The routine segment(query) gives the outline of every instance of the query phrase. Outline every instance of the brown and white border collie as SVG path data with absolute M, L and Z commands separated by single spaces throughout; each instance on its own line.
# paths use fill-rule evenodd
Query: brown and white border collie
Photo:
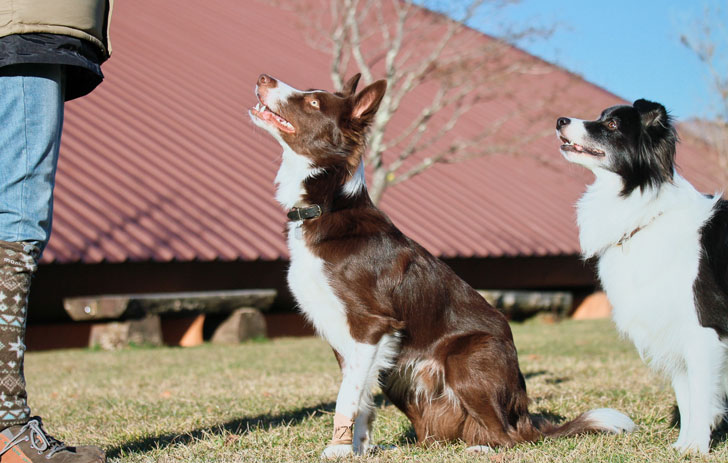
M 362 162 L 367 132 L 386 90 L 386 81 L 375 82 L 356 94 L 359 74 L 349 80 L 342 91 L 334 94 L 321 90 L 300 91 L 265 74 L 259 77 L 256 90 L 259 103 L 249 111 L 253 122 L 270 133 L 283 147 L 282 162 L 276 178 L 278 200 L 288 211 L 289 285 L 302 311 L 334 349 L 343 377 L 336 404 L 333 439 L 322 455 L 329 458 L 365 453 L 371 444 L 369 427 L 373 419 L 372 390 L 378 379 L 386 396 L 411 420 L 419 443 L 463 439 L 475 452 L 548 437 L 567 436 L 590 431 L 621 432 L 635 428 L 630 418 L 612 409 L 592 410 L 561 426 L 530 416 L 524 378 L 520 371 L 511 331 L 505 318 L 448 267 L 398 230 L 388 217 L 371 203 L 366 187 Z

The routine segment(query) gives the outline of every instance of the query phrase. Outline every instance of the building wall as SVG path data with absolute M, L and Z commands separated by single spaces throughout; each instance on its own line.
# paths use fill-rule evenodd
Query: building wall
M 272 288 L 278 290 L 278 296 L 271 311 L 280 313 L 293 311 L 295 304 L 284 282 L 288 261 L 269 261 L 134 263 L 110 264 L 51 264 L 41 265 L 33 281 L 29 305 L 29 323 L 56 323 L 70 320 L 63 309 L 62 300 L 67 297 L 90 295 L 172 292 L 257 288 Z M 477 259 L 458 258 L 445 260 L 460 276 L 474 287 L 480 289 L 564 289 L 574 291 L 576 296 L 590 292 L 595 286 L 594 271 L 577 256 Z

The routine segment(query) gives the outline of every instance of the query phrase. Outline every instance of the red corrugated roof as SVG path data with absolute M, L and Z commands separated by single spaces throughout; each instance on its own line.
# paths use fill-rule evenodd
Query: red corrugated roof
M 255 103 L 253 89 L 258 75 L 264 71 L 300 88 L 330 88 L 328 56 L 307 46 L 295 13 L 252 0 L 176 1 L 174 5 L 158 0 L 127 0 L 116 3 L 112 25 L 113 57 L 104 67 L 106 81 L 90 96 L 68 103 L 57 180 L 53 234 L 43 262 L 93 262 L 285 259 L 284 213 L 274 199 L 273 181 L 282 149 L 268 135 L 253 127 L 246 110 Z M 438 256 L 453 257 L 539 256 L 579 253 L 573 206 L 591 175 L 560 160 L 555 137 L 549 134 L 529 145 L 524 156 L 496 155 L 438 167 L 388 190 L 381 206 L 401 229 Z M 557 115 L 596 116 L 604 107 L 620 102 L 619 98 L 560 69 L 549 66 L 550 72 L 512 82 L 523 103 L 532 96 L 566 84 L 570 91 L 548 108 L 548 115 L 534 122 L 523 119 L 509 122 L 504 131 L 528 135 L 553 128 Z M 478 133 L 484 121 L 493 121 L 514 107 L 506 98 L 482 103 L 455 129 L 464 133 Z M 696 174 L 704 161 L 684 142 L 678 160 L 699 187 L 714 185 L 709 176 Z M 404 113 L 415 111 L 406 105 L 392 123 L 404 124 Z M 552 161 L 552 167 L 547 167 L 533 155 Z

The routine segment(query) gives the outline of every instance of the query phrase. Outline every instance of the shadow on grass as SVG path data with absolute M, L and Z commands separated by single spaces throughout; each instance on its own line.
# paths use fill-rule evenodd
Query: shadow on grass
M 252 429 L 274 427 L 284 425 L 296 425 L 312 417 L 318 412 L 333 412 L 335 408 L 335 402 L 329 402 L 278 414 L 266 414 L 248 418 L 241 418 L 229 422 L 190 431 L 183 434 L 176 434 L 172 433 L 149 437 L 136 441 L 129 442 L 120 446 L 107 449 L 107 458 L 113 458 L 118 457 L 125 453 L 137 453 L 150 451 L 156 448 L 165 447 L 175 444 L 185 445 L 210 435 L 221 435 L 230 433 L 238 435 L 244 435 Z
M 185 445 L 210 435 L 222 435 L 227 434 L 244 435 L 251 430 L 270 427 L 296 425 L 312 417 L 318 412 L 334 413 L 336 402 L 328 402 L 316 405 L 278 414 L 267 414 L 237 419 L 229 422 L 190 431 L 183 434 L 170 433 L 145 438 L 108 449 L 106 453 L 108 458 L 115 458 L 127 453 L 141 453 L 150 451 L 157 448 L 180 444 Z M 397 439 L 397 445 L 407 445 L 416 443 L 416 437 L 411 424 L 408 430 Z M 382 393 L 374 395 L 373 402 L 376 409 L 381 408 L 391 404 Z
M 128 453 L 141 453 L 178 444 L 185 445 L 210 435 L 222 435 L 227 434 L 244 435 L 252 429 L 269 428 L 269 427 L 297 425 L 321 412 L 328 413 L 333 413 L 337 404 L 333 401 L 278 414 L 266 414 L 248 418 L 242 418 L 216 425 L 190 431 L 183 434 L 171 433 L 153 436 L 124 444 L 107 450 L 107 458 L 115 458 Z M 398 436 L 394 442 L 395 446 L 409 446 L 417 444 L 417 438 L 411 423 L 405 431 Z M 531 413 L 535 422 L 546 420 L 558 424 L 564 422 L 564 416 L 547 412 Z M 382 393 L 374 395 L 373 402 L 376 410 L 391 404 Z M 723 422 L 725 431 L 723 437 L 724 439 L 728 430 L 728 423 Z
M 524 379 L 528 380 L 532 378 L 548 374 L 548 371 L 544 370 L 539 370 L 535 371 L 527 372 L 523 373 Z
M 550 374 L 550 372 L 546 370 L 537 370 L 523 373 L 524 379 L 529 380 L 533 378 Z M 572 377 L 559 377 L 555 378 L 547 378 L 543 381 L 547 384 L 557 385 L 565 382 L 572 381 Z

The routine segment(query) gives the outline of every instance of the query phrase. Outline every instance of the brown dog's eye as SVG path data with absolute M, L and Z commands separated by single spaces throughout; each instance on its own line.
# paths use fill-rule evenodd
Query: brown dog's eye
M 618 124 L 616 120 L 612 119 L 613 120 L 609 120 L 606 125 L 609 130 L 615 130 L 618 128 Z
M 309 101 L 309 104 L 314 107 L 318 109 L 320 106 L 319 100 L 313 99 Z

